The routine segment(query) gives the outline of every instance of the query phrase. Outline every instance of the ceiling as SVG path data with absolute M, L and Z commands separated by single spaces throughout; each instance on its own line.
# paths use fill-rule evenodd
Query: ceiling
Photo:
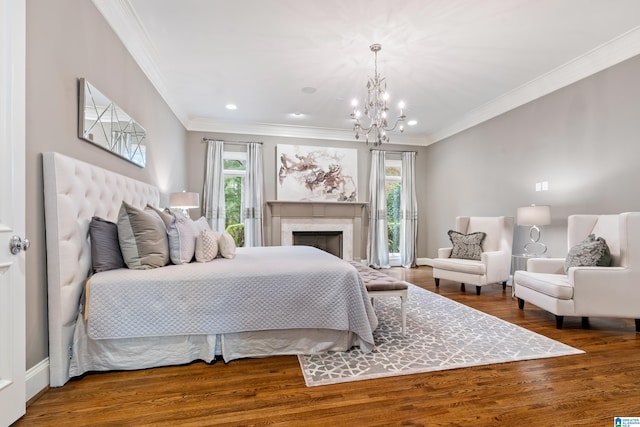
M 486 120 L 640 53 L 640 0 L 204 0 L 92 0 L 187 130 L 353 140 L 352 123 L 349 117 L 352 98 L 363 99 L 367 77 L 373 73 L 374 59 L 369 47 L 373 42 L 383 45 L 378 57 L 378 69 L 387 82 L 392 102 L 404 100 L 408 119 L 415 119 L 418 125 L 407 127 L 403 135 L 391 135 L 392 143 L 427 145 Z M 238 105 L 234 112 L 225 108 L 229 102 Z M 314 94 L 303 88 L 315 88 Z

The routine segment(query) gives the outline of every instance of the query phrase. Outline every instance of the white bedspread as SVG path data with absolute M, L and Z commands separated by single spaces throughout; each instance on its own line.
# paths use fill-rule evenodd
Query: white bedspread
M 94 274 L 87 287 L 88 336 L 93 339 L 103 339 L 205 334 L 209 335 L 251 331 L 305 328 L 318 328 L 352 332 L 359 337 L 359 345 L 364 352 L 374 348 L 373 331 L 377 326 L 377 320 L 360 276 L 350 264 L 316 248 L 300 246 L 281 247 L 238 248 L 235 259 L 217 259 L 208 263 L 193 263 L 185 265 L 173 265 L 151 270 L 115 270 Z

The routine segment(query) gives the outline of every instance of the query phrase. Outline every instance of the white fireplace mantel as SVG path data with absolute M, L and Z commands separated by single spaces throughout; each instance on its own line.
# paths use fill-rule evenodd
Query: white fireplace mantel
M 267 201 L 267 212 L 270 219 L 268 225 L 271 245 L 293 245 L 293 231 L 340 231 L 343 235 L 343 259 L 348 260 L 361 260 L 362 233 L 367 203 L 357 202 L 323 202 Z

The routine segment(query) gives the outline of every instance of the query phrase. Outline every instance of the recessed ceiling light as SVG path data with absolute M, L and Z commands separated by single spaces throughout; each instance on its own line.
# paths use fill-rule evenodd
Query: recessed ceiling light
M 235 110 L 237 109 L 237 105 L 233 104 L 232 105 L 231 103 L 226 105 L 226 109 L 231 110 Z
M 417 120 L 409 120 L 407 123 L 407 125 L 411 126 L 415 126 L 417 124 Z
M 312 87 L 304 87 L 300 90 L 304 93 L 307 94 L 312 94 L 316 92 L 317 90 L 316 88 Z
M 298 119 L 306 117 L 305 116 L 305 114 L 301 112 L 297 111 L 297 112 L 290 113 L 290 117 L 291 116 Z

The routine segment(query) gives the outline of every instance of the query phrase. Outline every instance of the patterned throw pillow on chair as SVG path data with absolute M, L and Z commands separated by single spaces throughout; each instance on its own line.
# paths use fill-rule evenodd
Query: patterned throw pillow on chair
M 608 267 L 611 263 L 611 257 L 609 248 L 605 240 L 601 237 L 596 238 L 594 234 L 590 234 L 586 239 L 571 248 L 567 256 L 564 269 L 567 274 L 569 267 L 588 266 L 599 266 Z
M 464 234 L 453 230 L 449 230 L 448 234 L 453 246 L 451 251 L 450 258 L 455 258 L 475 260 L 481 260 L 482 244 L 487 234 L 483 232 L 477 232 L 468 234 Z

